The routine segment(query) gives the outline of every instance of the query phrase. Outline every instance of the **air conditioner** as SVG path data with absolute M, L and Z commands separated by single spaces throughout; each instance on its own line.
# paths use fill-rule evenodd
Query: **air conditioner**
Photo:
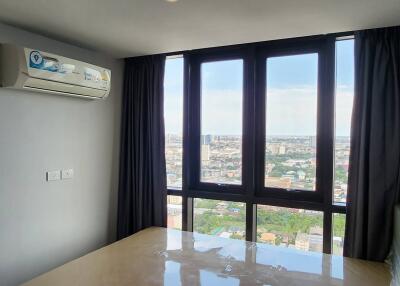
M 18 89 L 22 89 L 55 94 L 83 97 L 93 99 L 98 99 L 108 97 L 111 83 L 111 71 L 94 65 L 60 56 L 45 52 L 9 44 L 2 44 L 0 48 L 0 78 L 1 86 Z

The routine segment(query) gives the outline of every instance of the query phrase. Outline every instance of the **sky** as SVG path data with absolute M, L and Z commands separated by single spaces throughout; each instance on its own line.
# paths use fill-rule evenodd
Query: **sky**
M 316 135 L 317 78 L 318 54 L 305 54 L 294 56 L 276 57 L 267 59 L 266 115 L 267 119 L 266 130 L 267 136 L 286 135 Z M 202 120 L 201 124 L 202 134 L 225 135 L 242 135 L 242 114 L 243 60 L 230 60 L 217 62 L 203 63 L 201 67 L 201 112 Z M 354 83 L 354 69 L 353 40 L 337 41 L 336 94 L 336 136 L 348 136 L 350 132 L 350 124 Z M 166 60 L 166 65 L 164 85 L 165 127 L 167 133 L 178 134 L 182 133 L 183 103 L 183 58 L 176 58 Z

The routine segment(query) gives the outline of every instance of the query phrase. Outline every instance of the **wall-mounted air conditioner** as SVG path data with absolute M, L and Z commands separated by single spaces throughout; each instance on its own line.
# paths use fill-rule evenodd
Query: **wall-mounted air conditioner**
M 64 57 L 41 51 L 9 44 L 2 44 L 0 47 L 0 82 L 2 87 L 16 88 L 48 93 L 89 98 L 93 99 L 106 98 L 109 94 L 111 83 L 111 71 L 108 69 Z

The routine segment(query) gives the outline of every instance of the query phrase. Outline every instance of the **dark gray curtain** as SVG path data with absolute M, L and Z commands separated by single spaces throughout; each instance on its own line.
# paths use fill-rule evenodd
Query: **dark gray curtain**
M 371 260 L 382 261 L 387 257 L 392 241 L 392 230 L 394 205 L 398 202 L 399 189 L 400 155 L 400 27 L 362 31 L 355 34 L 355 93 L 352 123 L 352 136 L 350 160 L 348 196 L 347 210 L 348 210 L 344 250 L 345 256 Z
M 163 88 L 165 57 L 158 55 L 126 59 L 125 63 L 124 86 L 122 106 L 120 167 L 119 185 L 117 238 L 121 239 L 147 227 L 154 226 L 166 226 L 167 219 L 166 200 L 167 195 L 164 145 Z

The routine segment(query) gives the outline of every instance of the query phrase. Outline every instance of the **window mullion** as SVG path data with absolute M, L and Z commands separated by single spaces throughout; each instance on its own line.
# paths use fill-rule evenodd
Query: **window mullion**
M 319 170 L 318 185 L 323 194 L 324 216 L 323 249 L 324 253 L 332 253 L 332 216 L 331 209 L 333 194 L 334 150 L 334 105 L 335 67 L 335 43 L 334 39 L 328 37 L 326 40 L 321 52 L 321 57 L 320 78 L 319 82 L 320 86 L 319 95 L 318 117 L 319 127 L 318 149 L 319 155 L 318 166 Z

